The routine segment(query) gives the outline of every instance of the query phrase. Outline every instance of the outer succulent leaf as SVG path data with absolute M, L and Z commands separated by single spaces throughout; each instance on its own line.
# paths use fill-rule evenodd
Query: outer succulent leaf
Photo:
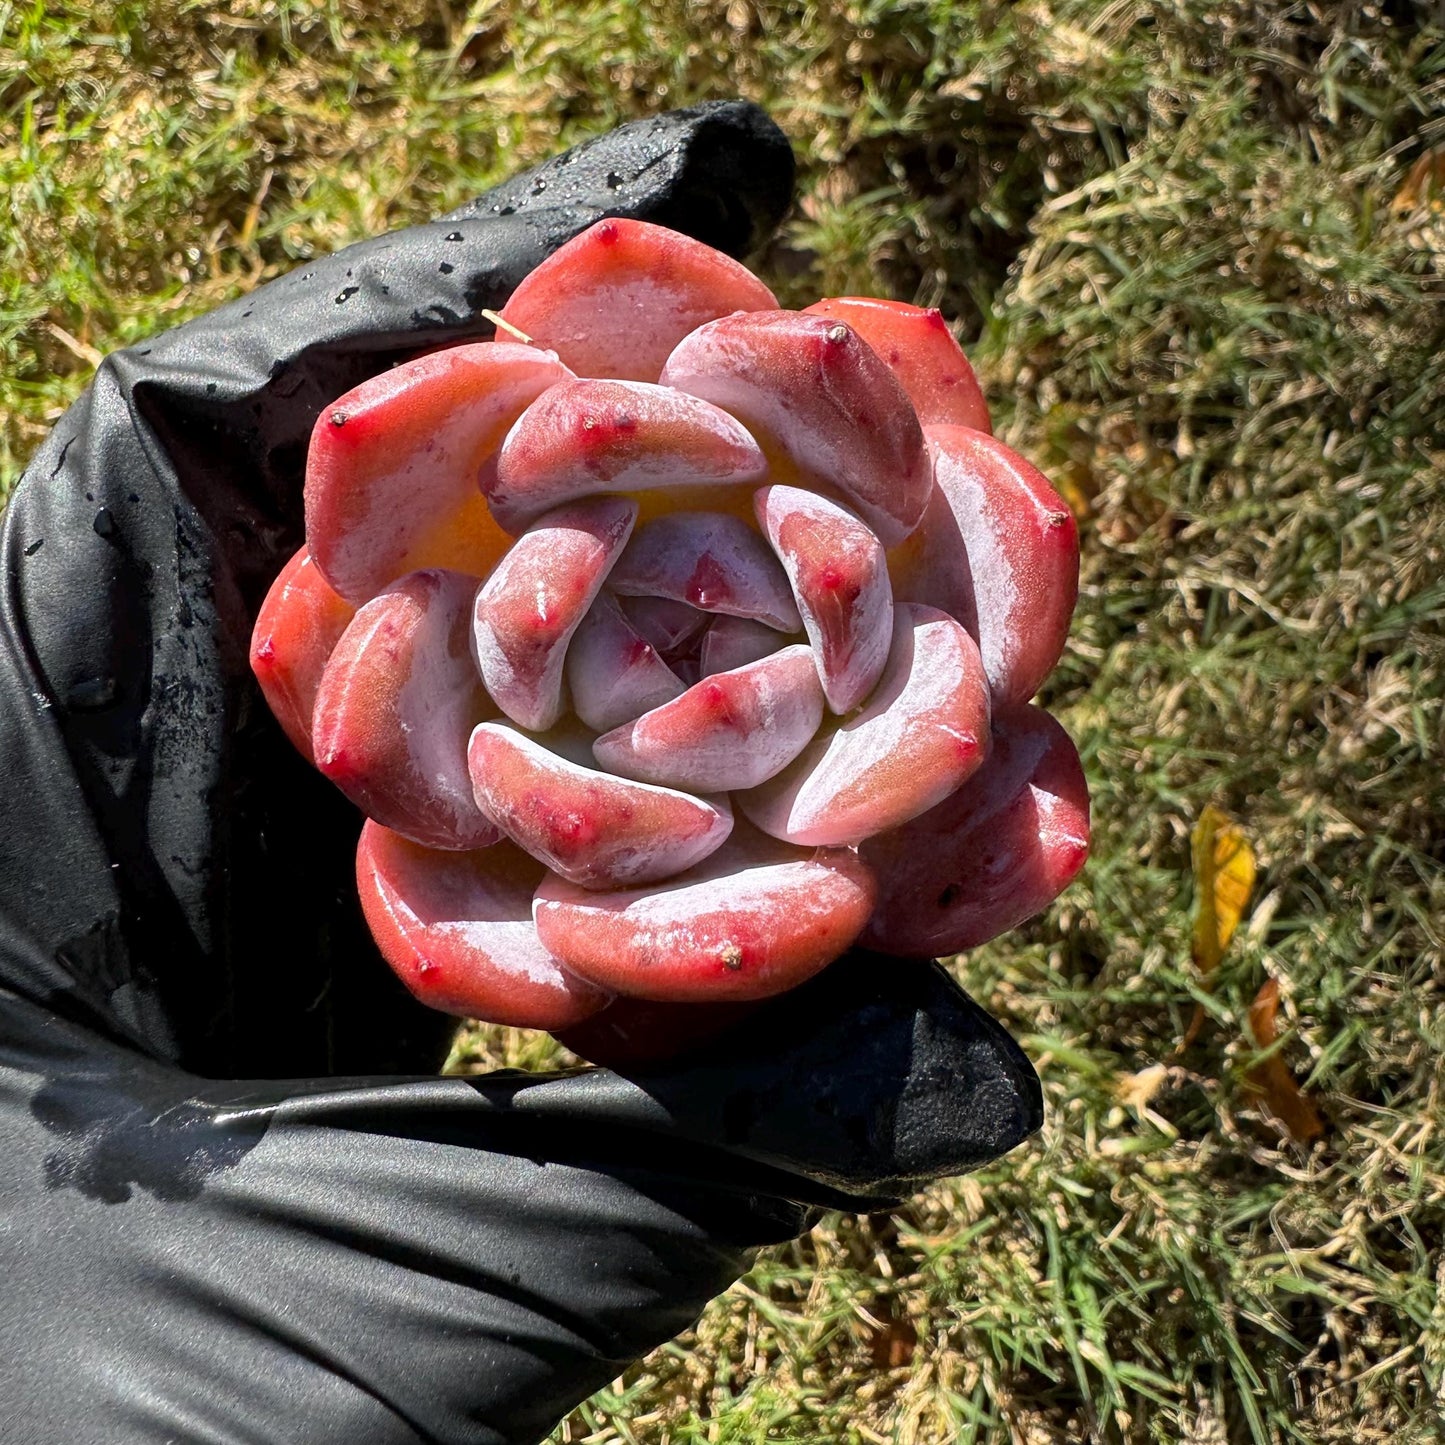
M 986 402 L 974 372 L 939 311 L 896 301 L 870 298 L 844 297 L 824 299 L 804 309 L 804 314 L 817 314 L 846 322 L 873 349 L 895 375 L 912 402 L 921 424 L 961 424 L 987 433 L 992 430 Z
M 1067 505 L 1033 465 L 995 439 L 962 427 L 929 427 L 928 435 L 935 462 L 935 493 L 924 525 L 892 558 L 896 596 L 951 610 L 977 638 L 996 704 L 1022 703 L 1033 695 L 1061 655 L 1077 597 L 1079 562 L 1077 528 Z
M 726 797 L 712 803 L 680 792 L 612 776 L 575 764 L 505 724 L 484 723 L 471 735 L 469 762 L 477 803 L 507 836 L 563 877 L 588 889 L 612 888 L 665 878 L 684 870 L 719 848 L 731 831 L 733 819 Z
M 316 766 L 371 818 L 416 842 L 440 849 L 477 849 L 496 841 L 499 832 L 476 806 L 466 763 L 467 740 L 478 721 L 496 714 L 468 653 L 468 622 L 477 579 L 453 572 L 430 570 L 409 574 L 359 610 L 339 641 L 322 676 L 314 708 L 313 743 Z
M 604 589 L 598 596 L 572 639 L 567 652 L 566 673 L 575 714 L 590 728 L 598 732 L 608 731 L 680 696 L 686 688 L 656 650 L 627 620 L 614 598 Z
M 676 699 L 597 739 L 592 749 L 599 764 L 614 774 L 663 785 L 712 793 L 754 787 L 784 769 L 812 739 L 824 714 L 824 699 L 810 648 L 796 644 L 759 661 L 701 680 Z
M 523 412 L 501 446 L 494 469 L 481 484 L 497 522 L 513 532 L 548 509 L 572 499 L 599 494 L 755 483 L 766 472 L 766 461 L 755 440 L 735 418 L 708 402 L 668 387 L 631 381 L 585 380 L 562 383 L 548 390 Z
M 1077 751 L 1062 726 L 1041 708 L 1019 705 L 996 711 L 991 757 L 955 794 L 898 830 L 866 841 L 860 853 L 879 873 L 880 897 L 864 938 L 869 946 L 898 956 L 949 955 L 978 945 L 1040 913 L 1084 866 L 1090 839 L 1088 790 Z
M 619 994 L 675 1002 L 759 999 L 787 990 L 814 974 L 848 947 L 865 923 L 873 904 L 874 881 L 853 850 L 796 850 L 744 829 L 703 864 L 656 888 L 594 894 L 556 877 L 545 878 L 537 892 L 533 913 L 544 945 L 570 969 Z
M 640 221 L 617 218 L 602 220 L 560 248 L 522 281 L 502 312 L 502 318 L 541 345 L 552 347 L 579 376 L 656 381 L 666 358 L 680 340 L 699 325 L 732 312 L 771 309 L 778 304 L 769 289 L 737 261 L 678 232 Z
M 759 522 L 785 567 L 813 652 L 830 710 L 842 715 L 862 702 L 876 685 L 887 660 L 893 625 L 892 589 L 883 548 L 872 531 L 842 506 L 799 488 L 772 485 L 755 493 L 755 505 Z
M 771 835 L 797 844 L 853 844 L 897 826 L 934 806 L 954 790 L 984 761 L 989 739 L 989 698 L 977 647 L 959 623 L 935 609 L 906 604 L 897 608 L 891 653 L 882 681 L 865 708 L 830 734 L 817 738 L 793 765 L 771 781 L 736 799 L 749 820 Z
M 746 618 L 720 616 L 713 621 L 702 638 L 699 650 L 699 676 L 704 677 L 737 668 L 771 655 L 786 645 L 786 639 L 766 624 Z
M 833 490 L 858 512 L 887 547 L 904 539 L 922 519 L 930 491 L 931 469 L 918 420 L 902 386 L 888 368 L 845 322 L 785 311 L 735 314 L 701 327 L 680 343 L 663 368 L 662 382 L 715 403 L 737 416 L 763 441 L 781 450 L 806 484 Z
M 251 639 L 250 664 L 269 706 L 294 746 L 309 760 L 313 760 L 311 733 L 315 698 L 327 660 L 355 614 L 355 609 L 331 589 L 303 546 L 290 560 L 270 588 L 258 615 Z
M 912 601 L 935 607 L 956 618 L 978 642 L 977 603 L 969 557 L 959 521 L 944 489 L 936 481 L 922 525 L 907 539 L 888 553 L 888 564 L 895 602 Z
M 508 537 L 496 526 L 479 494 L 479 475 L 519 416 L 544 390 L 572 376 L 553 353 L 511 343 L 478 343 L 439 351 L 399 366 L 359 385 L 323 411 L 312 432 L 305 486 L 306 529 L 309 551 L 337 593 L 359 606 L 400 575 L 422 568 L 449 567 L 484 576 L 508 544 Z
M 546 869 L 511 844 L 503 841 L 481 852 L 442 853 L 426 849 L 368 820 L 363 829 L 357 855 L 357 878 L 362 908 L 377 945 L 396 975 L 421 1002 L 446 1012 L 521 1027 L 557 1030 L 573 1027 L 608 1004 L 610 995 L 566 971 L 541 945 L 532 917 L 532 896 Z
M 752 527 L 739 517 L 722 513 L 684 511 L 657 518 L 638 528 L 610 576 L 609 585 L 618 595 L 653 596 L 676 600 L 707 612 L 757 619 L 782 632 L 797 632 L 802 626 L 787 577 L 775 554 Z
M 520 537 L 476 595 L 473 619 L 474 655 L 489 692 L 509 718 L 527 728 L 541 731 L 553 726 L 561 714 L 565 658 L 568 644 L 630 536 L 638 512 L 635 501 L 609 496 L 560 507 L 540 518 Z

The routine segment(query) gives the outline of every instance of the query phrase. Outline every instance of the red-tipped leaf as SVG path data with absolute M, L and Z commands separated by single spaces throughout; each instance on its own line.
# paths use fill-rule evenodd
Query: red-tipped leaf
M 863 843 L 860 853 L 880 876 L 879 901 L 863 940 L 871 947 L 902 956 L 945 956 L 981 944 L 1029 919 L 1047 906 L 1079 872 L 1087 856 L 1090 836 L 1088 790 L 1077 751 L 1061 725 L 1041 708 L 1018 705 L 996 712 L 990 759 L 951 797 L 900 829 Z
M 532 917 L 532 893 L 546 870 L 514 845 L 503 841 L 480 852 L 446 853 L 428 850 L 368 820 L 363 829 L 357 856 L 357 878 L 362 908 L 378 948 L 406 987 L 423 1003 L 449 1013 L 520 1027 L 561 1030 L 574 1027 L 609 1003 L 608 993 L 566 971 L 540 943 Z

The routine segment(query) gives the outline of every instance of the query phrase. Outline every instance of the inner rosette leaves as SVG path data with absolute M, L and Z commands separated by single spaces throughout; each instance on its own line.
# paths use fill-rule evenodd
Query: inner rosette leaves
M 936 311 L 864 298 L 838 298 L 790 313 L 740 264 L 660 226 L 607 219 L 567 244 L 524 281 L 500 316 L 505 333 L 408 362 L 342 396 L 317 419 L 307 466 L 306 545 L 277 581 L 258 618 L 251 657 L 263 690 L 290 737 L 368 816 L 357 859 L 361 899 L 381 952 L 418 998 L 459 1014 L 567 1031 L 601 1008 L 666 1019 L 667 1010 L 612 999 L 740 1005 L 798 985 L 858 939 L 903 956 L 968 947 L 1042 909 L 1083 865 L 1088 805 L 1075 751 L 1060 727 L 1028 701 L 1061 653 L 1077 587 L 1077 541 L 1070 513 L 1042 475 L 993 437 L 974 372 Z

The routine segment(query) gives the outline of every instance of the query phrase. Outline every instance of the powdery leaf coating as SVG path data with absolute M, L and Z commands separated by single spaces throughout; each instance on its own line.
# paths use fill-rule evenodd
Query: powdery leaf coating
M 892 591 L 883 547 L 870 529 L 843 507 L 802 489 L 783 485 L 760 489 L 754 497 L 758 520 L 786 570 L 810 642 L 829 708 L 840 715 L 853 709 L 871 693 L 886 665 L 893 627 Z
M 937 309 L 926 309 L 897 301 L 872 298 L 845 297 L 824 299 L 805 308 L 803 314 L 815 314 L 843 321 L 853 328 L 895 375 L 910 399 L 921 424 L 958 424 L 991 433 L 992 427 L 986 403 L 972 367 Z
M 737 416 L 755 435 L 783 450 L 806 484 L 832 490 L 857 511 L 887 547 L 897 544 L 920 523 L 930 492 L 931 468 L 918 419 L 902 386 L 883 362 L 846 323 L 789 311 L 739 313 L 701 327 L 679 343 L 663 370 L 662 382 L 715 403 Z
M 597 894 L 556 878 L 545 879 L 535 894 L 534 915 L 542 942 L 565 966 L 604 988 L 618 987 L 633 996 L 664 1001 L 733 1001 L 767 997 L 803 982 L 843 952 L 860 932 L 873 906 L 874 880 L 851 849 L 799 851 L 743 829 L 703 864 L 668 882 L 649 889 Z
M 357 881 L 363 911 L 378 947 L 399 978 L 419 1001 L 445 1012 L 521 1027 L 561 1030 L 573 1027 L 609 1004 L 610 994 L 566 971 L 541 945 L 532 917 L 532 897 L 546 869 L 507 841 L 480 852 L 442 853 L 422 847 L 368 820 L 363 829 L 357 855 Z
M 477 579 L 453 572 L 430 570 L 409 574 L 360 609 L 340 639 L 323 673 L 314 708 L 313 747 L 317 767 L 371 818 L 416 842 L 440 849 L 476 849 L 496 841 L 500 833 L 476 806 L 465 761 L 466 740 L 478 722 L 495 714 L 468 651 L 469 616 Z
M 774 309 L 778 303 L 768 288 L 737 261 L 676 231 L 641 221 L 617 218 L 601 221 L 560 248 L 522 281 L 500 315 L 540 346 L 552 347 L 577 375 L 655 382 L 668 355 L 681 339 L 703 323 L 735 311 Z
M 764 786 L 739 796 L 737 802 L 751 823 L 774 836 L 797 844 L 848 845 L 896 827 L 932 807 L 956 789 L 985 759 L 989 734 L 988 692 L 976 646 L 958 623 L 936 609 L 907 605 L 897 608 L 890 660 L 878 689 L 863 710 L 831 733 L 818 737 L 792 766 Z
M 1011 706 L 995 713 L 993 747 L 988 761 L 952 796 L 900 829 L 865 842 L 859 852 L 879 877 L 879 901 L 863 940 L 869 946 L 898 956 L 947 955 L 976 946 L 1033 917 L 1057 897 L 1084 865 L 1090 840 L 1088 789 L 1076 748 L 1061 725 L 1039 707 Z
M 713 621 L 702 638 L 698 656 L 699 677 L 706 677 L 716 673 L 731 670 L 775 653 L 787 644 L 787 639 L 765 624 L 746 618 L 720 617 Z
M 250 649 L 250 663 L 268 704 L 292 743 L 310 761 L 314 761 L 311 737 L 315 699 L 326 664 L 334 648 L 354 616 L 356 608 L 333 592 L 303 546 L 283 569 L 266 595 L 254 626 Z
M 606 588 L 598 596 L 572 638 L 567 654 L 566 675 L 575 714 L 586 726 L 598 732 L 607 731 L 681 695 L 686 688 L 655 649 L 629 621 Z
M 519 539 L 476 594 L 473 616 L 473 651 L 490 695 L 512 720 L 531 730 L 546 730 L 561 716 L 566 648 L 630 536 L 638 505 L 628 498 L 605 497 L 561 507 L 543 516 Z
M 597 494 L 756 483 L 766 470 L 766 460 L 754 439 L 736 419 L 709 403 L 665 386 L 629 381 L 585 380 L 559 383 L 542 394 L 518 419 L 501 446 L 494 470 L 482 479 L 483 492 L 499 524 L 514 532 L 543 512 L 569 500 Z
M 813 738 L 824 713 L 824 699 L 809 648 L 796 644 L 759 661 L 701 680 L 676 699 L 597 739 L 592 748 L 599 765 L 616 774 L 658 784 L 707 792 L 722 792 L 757 786 L 786 767 Z
M 651 596 L 673 599 L 707 612 L 756 619 L 784 633 L 800 631 L 802 624 L 784 569 L 758 533 L 739 517 L 719 513 L 683 511 L 655 519 L 638 528 L 610 576 L 609 585 L 618 595 Z
M 408 571 L 441 566 L 483 575 L 504 551 L 509 539 L 492 520 L 478 493 L 479 476 L 523 411 L 549 388 L 573 375 L 552 352 L 504 342 L 463 345 L 421 357 L 362 383 L 323 411 L 312 433 L 305 484 L 306 529 L 313 557 L 334 590 L 358 606 Z
M 951 610 L 976 637 L 996 703 L 1025 703 L 1036 691 L 1061 656 L 1077 597 L 1079 565 L 1077 528 L 1068 506 L 1035 467 L 997 440 L 969 428 L 929 427 L 928 437 L 935 464 L 935 491 L 925 523 L 893 559 L 896 596 Z
M 468 763 L 478 806 L 509 837 L 565 879 L 592 890 L 660 880 L 679 873 L 722 846 L 734 824 L 726 797 L 710 802 L 681 792 L 613 776 L 574 763 L 506 724 L 484 723 L 471 735 Z

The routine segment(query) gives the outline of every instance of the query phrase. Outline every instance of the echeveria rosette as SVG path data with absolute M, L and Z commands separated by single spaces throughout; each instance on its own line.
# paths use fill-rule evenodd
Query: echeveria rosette
M 419 999 L 457 1014 L 566 1032 L 595 1014 L 686 1037 L 676 1005 L 715 1004 L 720 1017 L 804 981 L 855 942 L 895 956 L 945 955 L 978 944 L 1041 910 L 1079 870 L 1088 847 L 1088 801 L 1078 755 L 1061 727 L 1029 701 L 1061 653 L 1077 591 L 1077 538 L 1068 508 L 1033 466 L 994 439 L 974 373 L 937 312 L 888 301 L 841 297 L 789 312 L 742 265 L 686 237 L 640 221 L 604 220 L 573 240 L 524 280 L 504 310 L 497 340 L 432 353 L 364 383 L 325 410 L 313 431 L 306 481 L 307 546 L 278 578 L 256 624 L 252 662 L 270 704 L 295 744 L 368 815 L 357 854 L 360 897 L 381 952 Z

